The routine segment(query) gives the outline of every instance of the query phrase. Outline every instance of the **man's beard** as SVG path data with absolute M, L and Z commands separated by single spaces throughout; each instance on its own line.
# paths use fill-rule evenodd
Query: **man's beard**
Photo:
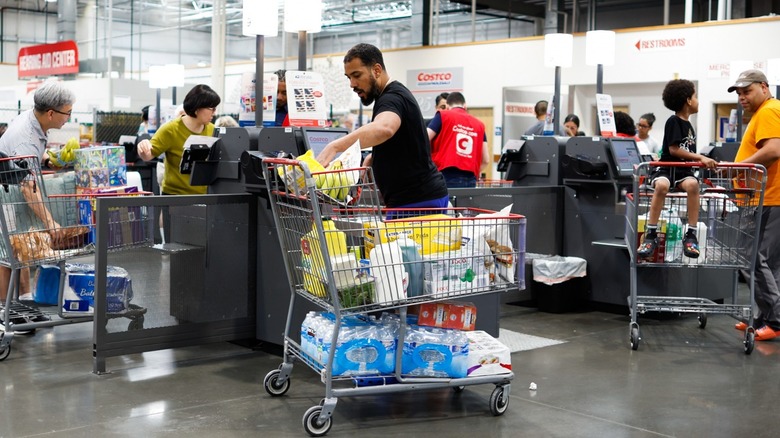
M 376 98 L 380 95 L 382 90 L 379 89 L 377 82 L 375 78 L 371 77 L 370 80 L 370 88 L 367 90 L 362 90 L 358 89 L 357 91 L 364 91 L 365 96 L 361 100 L 363 105 L 367 106 L 373 103 Z

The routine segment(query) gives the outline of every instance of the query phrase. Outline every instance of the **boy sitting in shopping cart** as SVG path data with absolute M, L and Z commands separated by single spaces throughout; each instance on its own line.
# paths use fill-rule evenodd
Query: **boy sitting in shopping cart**
M 694 172 L 694 166 L 657 166 L 651 172 L 649 184 L 654 190 L 643 241 L 640 245 L 637 252 L 638 257 L 644 259 L 652 257 L 658 245 L 658 221 L 664 206 L 666 196 L 670 189 L 687 192 L 687 229 L 682 242 L 684 255 L 691 258 L 698 258 L 700 252 L 696 235 L 699 209 L 699 181 Z M 694 84 L 690 80 L 676 79 L 668 82 L 663 90 L 662 99 L 666 107 L 676 113 L 666 121 L 660 161 L 675 163 L 697 161 L 707 168 L 715 168 L 717 164 L 715 160 L 697 153 L 695 132 L 689 120 L 690 116 L 697 113 L 699 104 Z

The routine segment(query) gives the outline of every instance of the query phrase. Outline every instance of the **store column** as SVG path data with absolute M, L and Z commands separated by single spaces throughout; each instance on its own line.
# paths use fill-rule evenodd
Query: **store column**
M 211 86 L 217 94 L 221 97 L 224 103 L 225 96 L 225 83 L 224 74 L 225 70 L 226 32 L 225 0 L 214 0 L 213 4 L 211 54 L 211 72 L 212 82 Z

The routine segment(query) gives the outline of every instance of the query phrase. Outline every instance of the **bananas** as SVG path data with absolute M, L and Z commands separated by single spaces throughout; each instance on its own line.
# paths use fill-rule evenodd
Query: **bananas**
M 56 168 L 60 168 L 72 164 L 76 161 L 76 157 L 75 150 L 80 148 L 78 140 L 72 137 L 61 149 L 49 148 L 46 151 L 51 165 Z
M 343 162 L 339 160 L 333 161 L 326 170 L 315 158 L 311 149 L 304 154 L 300 155 L 297 159 L 306 163 L 313 174 L 316 187 L 325 195 L 340 202 L 346 201 L 350 190 L 351 186 L 355 185 L 359 177 L 359 171 L 343 171 Z M 294 166 L 279 166 L 277 169 L 278 174 L 284 178 L 289 190 L 300 192 L 305 192 L 306 183 L 302 171 L 298 168 Z M 328 171 L 328 173 L 320 173 Z
M 76 157 L 75 150 L 80 148 L 80 144 L 76 138 L 70 138 L 63 147 L 60 152 L 60 159 L 64 162 L 70 164 L 76 161 Z
M 317 188 L 321 189 L 324 194 L 338 201 L 345 201 L 349 192 L 350 187 L 355 184 L 354 178 L 352 176 L 352 172 L 339 171 L 344 168 L 342 161 L 333 161 L 327 170 L 331 171 L 338 170 L 338 172 L 332 172 L 315 175 L 315 183 Z

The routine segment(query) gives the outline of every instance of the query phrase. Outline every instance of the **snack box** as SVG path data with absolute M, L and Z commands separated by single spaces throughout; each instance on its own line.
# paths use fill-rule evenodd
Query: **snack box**
M 468 339 L 469 345 L 467 360 L 467 375 L 471 377 L 488 375 L 505 374 L 512 371 L 510 349 L 489 334 L 483 331 L 470 331 L 464 332 Z
M 408 219 L 383 222 L 370 221 L 364 223 L 364 240 L 366 256 L 368 258 L 370 252 L 376 245 L 393 241 L 401 237 L 407 237 L 419 244 L 423 255 L 455 250 L 461 248 L 462 234 L 461 220 L 442 214 L 425 216 L 416 216 L 412 220 Z
M 418 325 L 425 326 L 436 327 L 469 331 L 474 330 L 475 326 L 477 311 L 476 306 L 472 303 L 452 301 L 443 301 L 445 302 L 425 303 L 420 305 L 418 316 Z

